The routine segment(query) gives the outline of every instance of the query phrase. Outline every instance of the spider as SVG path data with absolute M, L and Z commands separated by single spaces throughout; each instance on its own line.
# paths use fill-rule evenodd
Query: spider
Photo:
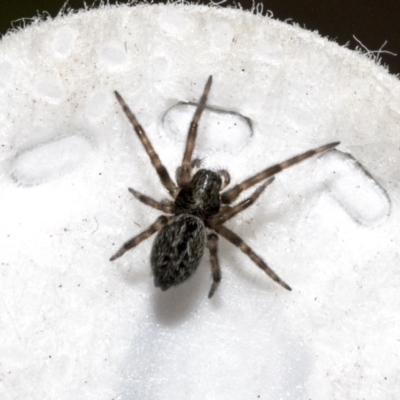
M 137 200 L 168 215 L 161 215 L 145 230 L 127 241 L 110 259 L 110 262 L 120 257 L 127 251 L 133 248 L 157 232 L 151 251 L 150 259 L 155 285 L 164 291 L 185 281 L 196 272 L 206 246 L 209 250 L 212 278 L 212 283 L 208 296 L 212 298 L 221 280 L 221 271 L 218 259 L 218 234 L 237 247 L 271 278 L 286 289 L 291 290 L 290 286 L 286 283 L 235 233 L 223 224 L 253 204 L 266 188 L 274 179 L 273 175 L 316 154 L 334 148 L 340 142 L 333 142 L 306 152 L 267 168 L 229 189 L 222 191 L 230 184 L 230 174 L 225 170 L 214 171 L 200 168 L 200 159 L 192 159 L 197 133 L 199 120 L 204 110 L 212 82 L 212 75 L 208 79 L 192 120 L 189 129 L 181 165 L 176 170 L 176 184 L 171 178 L 142 127 L 119 93 L 115 90 L 115 95 L 146 151 L 163 185 L 174 200 L 158 201 L 131 188 L 129 190 Z M 229 206 L 244 191 L 259 183 L 264 182 L 248 197 L 235 205 Z

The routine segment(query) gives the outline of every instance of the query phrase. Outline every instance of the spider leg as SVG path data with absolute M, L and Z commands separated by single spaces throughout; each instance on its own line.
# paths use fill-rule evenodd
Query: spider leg
M 197 135 L 198 125 L 201 116 L 204 110 L 208 94 L 211 86 L 212 80 L 212 76 L 210 76 L 207 81 L 201 98 L 198 105 L 195 113 L 191 122 L 187 138 L 186 145 L 182 162 L 181 167 L 179 171 L 179 181 L 183 187 L 185 185 L 190 181 L 191 177 L 191 160 Z
M 217 252 L 218 248 L 217 246 L 218 240 L 218 235 L 212 233 L 207 236 L 207 246 L 210 252 L 210 261 L 212 274 L 213 282 L 208 295 L 208 298 L 211 298 L 215 292 L 221 280 L 221 271 L 218 260 Z
M 272 279 L 288 290 L 291 290 L 290 286 L 285 283 L 254 251 L 235 233 L 229 229 L 224 226 L 220 226 L 212 228 L 222 236 L 240 249 L 244 253 L 259 267 Z
M 281 163 L 271 166 L 240 183 L 225 192 L 221 196 L 221 201 L 226 204 L 228 204 L 235 200 L 239 196 L 241 192 L 247 189 L 261 181 L 266 179 L 283 170 L 312 156 L 316 154 L 321 153 L 332 148 L 337 146 L 341 142 L 333 142 L 317 148 L 313 149 L 301 154 L 291 158 Z
M 192 159 L 191 165 L 192 169 L 200 167 L 202 162 L 202 159 L 198 158 L 197 158 L 193 160 Z
M 182 175 L 182 166 L 178 166 L 176 170 L 176 180 L 178 184 L 178 185 L 181 189 L 184 185 L 184 182 L 181 181 Z M 199 158 L 197 158 L 191 161 L 191 169 L 193 169 L 197 168 L 201 166 L 202 160 Z
M 215 225 L 220 225 L 222 224 L 236 215 L 246 209 L 254 203 L 262 193 L 265 189 L 268 186 L 274 181 L 274 176 L 265 182 L 255 190 L 251 196 L 236 205 L 232 207 L 226 205 L 219 213 L 207 220 L 207 224 L 210 228 L 214 229 Z
M 227 186 L 229 185 L 230 181 L 231 180 L 230 175 L 227 170 L 221 169 L 222 170 L 218 170 L 217 172 L 223 180 L 223 183 L 221 189 L 222 190 Z
M 149 206 L 168 214 L 174 214 L 175 207 L 173 202 L 168 200 L 164 200 L 160 202 L 155 200 L 154 199 L 139 192 L 131 188 L 127 188 L 134 196 L 137 199 L 141 202 Z
M 122 256 L 125 252 L 138 245 L 143 241 L 148 238 L 152 235 L 160 230 L 169 222 L 170 218 L 166 216 L 162 215 L 163 216 L 158 217 L 156 221 L 147 229 L 124 243 L 122 247 L 110 258 L 110 261 L 113 261 L 118 258 Z
M 175 198 L 177 193 L 178 189 L 174 182 L 172 180 L 167 170 L 162 163 L 158 155 L 154 149 L 147 135 L 142 127 L 139 123 L 136 117 L 125 102 L 119 93 L 115 91 L 116 98 L 122 107 L 127 117 L 131 123 L 144 148 L 150 159 L 152 164 L 156 171 L 161 181 L 164 186 L 168 191 L 173 198 Z

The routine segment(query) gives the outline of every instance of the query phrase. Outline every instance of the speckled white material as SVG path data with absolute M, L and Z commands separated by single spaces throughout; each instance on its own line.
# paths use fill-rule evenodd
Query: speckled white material
M 84 12 L 33 25 L 3 38 L 0 44 L 0 257 L 0 387 L 1 399 L 194 400 L 233 399 L 391 399 L 399 395 L 400 270 L 399 266 L 400 82 L 370 60 L 300 28 L 237 10 L 178 5 L 107 8 Z M 228 168 L 234 184 L 268 166 L 319 145 L 340 140 L 338 149 L 280 173 L 256 204 L 228 223 L 294 290 L 289 293 L 269 279 L 239 250 L 221 238 L 218 251 L 224 279 L 212 300 L 206 299 L 211 282 L 207 252 L 194 278 L 164 293 L 154 288 L 148 261 L 152 238 L 114 262 L 107 261 L 119 246 L 154 221 L 159 213 L 134 200 L 126 188 L 130 186 L 157 199 L 168 198 L 139 141 L 112 94 L 117 89 L 133 109 L 172 176 L 182 157 L 185 128 L 209 74 L 214 78 L 195 153 L 208 169 Z

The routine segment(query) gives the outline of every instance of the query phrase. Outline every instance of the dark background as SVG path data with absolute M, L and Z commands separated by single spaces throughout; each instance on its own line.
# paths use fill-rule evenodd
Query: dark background
M 381 54 L 382 61 L 389 67 L 389 71 L 393 74 L 400 74 L 400 66 L 399 61 L 400 53 L 400 0 L 264 0 L 257 2 L 263 5 L 263 13 L 271 11 L 274 17 L 282 21 L 288 20 L 310 30 L 317 30 L 322 36 L 330 38 L 342 45 L 346 44 L 353 49 L 359 46 L 353 35 L 359 40 L 370 50 L 379 50 L 387 40 L 386 46 L 382 49 L 399 55 Z M 52 16 L 56 16 L 66 0 L 0 0 L 0 34 L 4 34 L 12 26 L 12 22 L 22 18 L 29 18 L 47 12 Z M 244 9 L 250 10 L 253 4 L 253 0 L 239 0 L 238 2 L 227 0 L 222 6 L 232 6 L 239 2 Z M 67 7 L 73 9 L 84 8 L 84 0 L 69 0 Z M 94 0 L 85 0 L 88 6 L 92 5 Z M 200 0 L 194 3 L 206 4 L 209 2 Z M 109 0 L 109 4 L 115 4 L 114 0 Z M 156 0 L 152 3 L 166 2 Z M 99 4 L 99 1 L 95 1 L 95 6 Z M 14 26 L 21 23 L 14 22 Z

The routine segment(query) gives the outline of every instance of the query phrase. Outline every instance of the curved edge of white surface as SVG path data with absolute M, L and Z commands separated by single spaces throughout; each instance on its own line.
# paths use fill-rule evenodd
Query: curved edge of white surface
M 25 30 L 7 35 L 0 41 L 0 132 L 2 139 L 0 217 L 3 225 L 0 242 L 3 253 L 0 284 L 3 308 L 3 387 L 10 398 L 124 398 L 162 399 L 199 398 L 295 398 L 366 397 L 381 398 L 396 391 L 398 308 L 399 301 L 397 264 L 399 178 L 398 129 L 400 118 L 399 81 L 378 65 L 313 33 L 268 18 L 234 10 L 181 5 L 121 6 L 81 12 L 28 26 Z M 220 239 L 220 260 L 224 278 L 213 300 L 205 298 L 211 283 L 207 255 L 192 280 L 164 294 L 153 288 L 148 263 L 150 240 L 113 265 L 107 261 L 117 247 L 155 219 L 158 213 L 134 202 L 127 190 L 128 185 L 157 198 L 166 197 L 138 141 L 111 93 L 117 88 L 133 108 L 172 176 L 182 154 L 182 129 L 163 125 L 163 116 L 175 106 L 197 102 L 205 81 L 210 73 L 215 77 L 209 101 L 211 119 L 204 118 L 202 132 L 213 132 L 220 116 L 235 115 L 243 123 L 236 147 L 224 152 L 229 141 L 205 139 L 195 148 L 207 168 L 228 168 L 235 183 L 267 166 L 326 142 L 341 140 L 340 153 L 328 158 L 312 159 L 278 175 L 276 181 L 253 207 L 230 224 L 294 289 L 290 294 L 274 284 L 235 248 Z M 234 122 L 223 120 L 221 136 Z M 390 214 L 385 218 L 385 195 L 390 201 Z M 352 165 L 343 161 L 347 152 L 356 160 Z M 332 177 L 340 166 L 341 180 Z

